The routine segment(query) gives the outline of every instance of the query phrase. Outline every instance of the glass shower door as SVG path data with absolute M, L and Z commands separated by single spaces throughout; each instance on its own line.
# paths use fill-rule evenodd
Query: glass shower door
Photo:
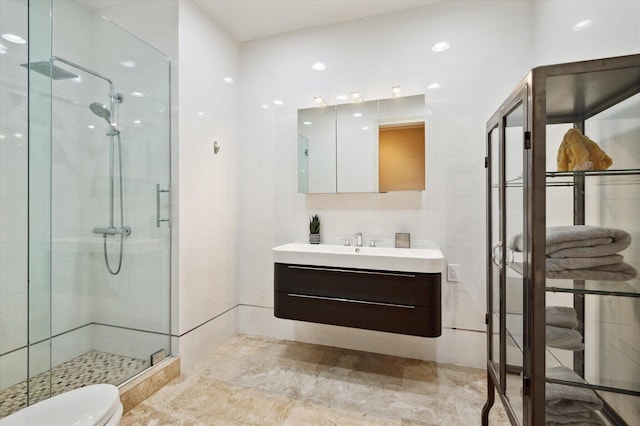
M 52 65 L 68 73 L 62 78 L 51 80 L 53 122 L 51 128 L 51 360 L 54 376 L 69 371 L 82 371 L 75 380 L 64 379 L 66 389 L 97 382 L 119 384 L 148 367 L 153 354 L 170 354 L 170 232 L 169 223 L 170 124 L 169 58 L 79 3 L 53 0 Z M 65 25 L 78 14 L 84 17 L 85 27 Z M 55 385 L 61 380 L 53 380 L 52 396 L 61 391 Z M 84 29 L 87 39 L 78 39 L 77 32 Z

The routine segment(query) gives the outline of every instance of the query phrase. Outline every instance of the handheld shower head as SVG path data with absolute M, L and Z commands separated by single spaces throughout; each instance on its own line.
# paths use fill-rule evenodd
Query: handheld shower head
M 111 116 L 111 112 L 109 110 L 106 106 L 102 104 L 97 102 L 93 102 L 89 106 L 92 112 L 99 117 L 104 118 L 111 127 L 111 123 L 109 120 Z

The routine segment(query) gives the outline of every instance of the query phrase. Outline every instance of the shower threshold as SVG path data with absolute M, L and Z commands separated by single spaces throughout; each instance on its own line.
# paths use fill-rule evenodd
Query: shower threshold
M 118 385 L 149 367 L 149 360 L 145 360 L 96 351 L 90 351 L 71 360 L 57 366 L 50 370 L 30 378 L 30 405 L 34 403 L 70 390 L 92 384 L 107 383 Z M 27 381 L 25 380 L 0 391 L 0 419 L 27 406 Z

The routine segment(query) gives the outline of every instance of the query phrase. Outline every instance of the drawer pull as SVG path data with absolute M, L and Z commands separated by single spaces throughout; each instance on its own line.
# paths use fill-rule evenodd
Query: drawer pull
M 341 302 L 361 304 L 381 306 L 402 308 L 409 309 L 414 309 L 417 307 L 410 305 L 405 305 L 388 303 L 367 301 L 340 298 L 320 296 L 306 295 L 297 294 L 291 293 L 286 294 L 290 297 L 302 298 L 322 300 Z
M 286 265 L 290 269 L 311 270 L 315 271 L 336 272 L 375 275 L 390 276 L 405 277 L 414 278 L 417 276 L 415 274 L 395 272 L 382 272 L 366 270 L 353 270 L 334 268 L 327 268 L 307 266 L 300 266 Z

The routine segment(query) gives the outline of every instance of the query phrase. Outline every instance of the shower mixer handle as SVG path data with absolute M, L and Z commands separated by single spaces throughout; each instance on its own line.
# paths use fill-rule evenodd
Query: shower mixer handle
M 118 228 L 114 227 L 110 227 L 102 228 L 97 227 L 93 229 L 93 233 L 107 235 L 118 235 L 129 236 L 131 233 L 131 228 L 128 226 Z

